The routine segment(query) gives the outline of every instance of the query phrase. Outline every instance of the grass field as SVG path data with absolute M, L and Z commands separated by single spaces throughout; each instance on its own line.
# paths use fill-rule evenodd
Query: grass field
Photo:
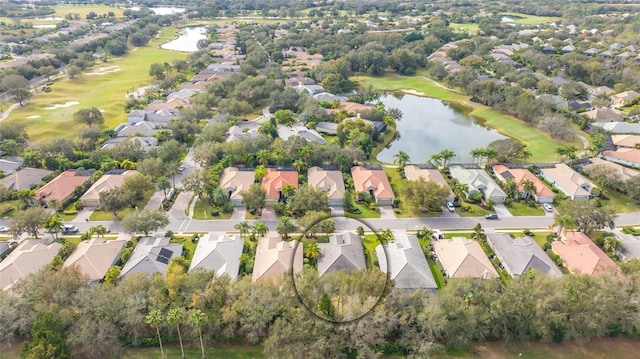
M 209 204 L 207 200 L 197 200 L 194 208 L 193 219 L 204 220 L 225 220 L 230 218 L 232 214 L 227 214 L 220 211 L 217 216 L 212 216 L 211 212 L 214 207 Z
M 534 25 L 543 24 L 556 21 L 560 21 L 562 18 L 558 17 L 538 16 L 519 13 L 501 13 L 498 15 L 504 16 L 511 17 L 515 19 L 512 23 L 523 25 Z
M 544 210 L 539 206 L 538 208 L 534 208 L 530 207 L 524 203 L 517 202 L 513 201 L 510 206 L 505 206 L 511 214 L 515 216 L 544 216 L 545 214 Z
M 468 114 L 482 123 L 492 127 L 502 134 L 514 138 L 527 145 L 533 155 L 530 161 L 535 162 L 544 162 L 556 160 L 555 150 L 563 144 L 550 138 L 548 134 L 512 116 L 501 113 L 486 106 L 471 102 L 467 96 L 454 92 L 439 85 L 435 81 L 423 76 L 406 77 L 393 74 L 388 74 L 380 77 L 358 76 L 358 82 L 364 86 L 371 85 L 374 89 L 391 91 L 412 90 L 417 94 L 450 102 L 455 102 L 469 108 L 470 112 Z
M 471 35 L 476 35 L 479 31 L 479 29 L 478 24 L 472 23 L 450 23 L 449 25 L 454 31 L 458 32 L 462 32 L 466 31 L 467 32 Z
M 134 49 L 127 55 L 121 58 L 111 59 L 106 63 L 98 63 L 78 78 L 74 79 L 62 78 L 54 82 L 49 93 L 37 93 L 29 100 L 24 107 L 14 110 L 5 121 L 11 122 L 16 121 L 26 124 L 30 141 L 39 144 L 57 137 L 73 138 L 84 125 L 76 123 L 72 120 L 73 113 L 83 108 L 96 107 L 102 110 L 105 121 L 102 128 L 112 128 L 127 120 L 124 108 L 126 101 L 125 94 L 134 91 L 140 87 L 150 84 L 154 80 L 147 74 L 150 64 L 158 61 L 171 63 L 174 59 L 184 59 L 188 54 L 159 49 L 158 45 L 168 41 L 174 37 L 177 29 L 173 28 L 165 28 L 158 38 L 151 41 L 147 46 Z M 100 70 L 105 70 L 103 75 L 90 75 Z
M 81 20 L 86 20 L 86 15 L 90 12 L 94 12 L 98 15 L 106 14 L 111 11 L 115 14 L 116 18 L 122 18 L 124 9 L 120 8 L 112 7 L 104 5 L 92 4 L 85 5 L 81 4 L 58 4 L 53 7 L 55 10 L 55 16 L 63 18 L 66 14 L 70 13 L 75 14 L 79 14 Z

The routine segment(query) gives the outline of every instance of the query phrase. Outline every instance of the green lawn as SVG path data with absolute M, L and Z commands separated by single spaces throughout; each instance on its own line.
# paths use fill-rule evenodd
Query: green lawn
M 454 31 L 459 32 L 463 32 L 465 31 L 471 35 L 475 35 L 479 32 L 479 28 L 478 24 L 472 23 L 450 23 L 449 25 Z
M 192 241 L 192 236 L 176 236 L 171 239 L 171 243 L 182 244 L 183 244 L 184 249 L 188 250 L 187 260 L 191 260 L 195 251 L 197 244 Z
M 445 283 L 441 270 L 444 270 L 439 262 L 435 262 L 429 257 L 427 257 L 427 262 L 436 282 L 438 290 L 439 289 L 445 287 Z
M 537 208 L 533 208 L 523 203 L 514 201 L 510 205 L 506 207 L 512 215 L 517 216 L 543 216 L 546 214 L 539 204 Z
M 481 123 L 492 127 L 502 134 L 518 140 L 529 147 L 533 155 L 530 161 L 535 162 L 541 162 L 554 161 L 556 157 L 555 149 L 562 146 L 563 144 L 550 138 L 548 134 L 514 117 L 470 101 L 469 97 L 445 88 L 429 78 L 425 76 L 426 72 L 420 71 L 417 76 L 408 77 L 391 74 L 377 77 L 367 76 L 358 76 L 357 80 L 362 87 L 370 85 L 376 90 L 398 91 L 405 90 L 413 90 L 418 95 L 435 98 L 445 101 L 458 103 L 468 108 L 469 114 Z
M 78 78 L 72 80 L 65 77 L 54 82 L 49 93 L 36 93 L 23 107 L 13 111 L 5 121 L 26 123 L 30 141 L 39 144 L 57 137 L 73 138 L 85 126 L 74 122 L 72 118 L 73 114 L 82 108 L 95 107 L 104 110 L 103 114 L 105 121 L 102 128 L 114 128 L 119 124 L 126 121 L 126 114 L 124 108 L 126 101 L 125 94 L 153 82 L 153 78 L 147 74 L 150 64 L 159 61 L 171 63 L 174 59 L 184 59 L 188 54 L 159 49 L 158 45 L 174 38 L 177 28 L 163 28 L 159 38 L 154 39 L 146 46 L 135 49 L 131 49 L 129 54 L 120 58 L 111 59 L 106 63 L 97 63 Z M 120 71 L 110 72 L 103 75 L 90 75 L 91 72 L 106 67 Z M 66 104 L 71 106 L 52 109 L 45 109 L 57 105 L 62 105 Z M 72 105 L 75 101 L 80 104 Z
M 92 4 L 87 5 L 81 4 L 58 4 L 53 7 L 55 10 L 55 16 L 63 18 L 66 14 L 70 13 L 75 14 L 79 14 L 81 20 L 86 20 L 86 15 L 90 12 L 94 12 L 99 15 L 107 14 L 110 11 L 114 13 L 117 18 L 122 18 L 123 16 L 124 9 L 120 8 L 112 7 L 104 5 Z
M 404 189 L 406 185 L 406 179 L 402 178 L 397 168 L 384 166 L 383 169 L 390 179 L 391 185 L 396 198 L 400 200 L 400 204 L 398 208 L 393 210 L 397 218 L 433 217 L 439 217 L 442 213 L 441 211 L 435 212 L 423 212 L 409 204 L 405 195 Z
M 224 212 L 219 211 L 217 216 L 212 216 L 211 212 L 214 207 L 209 204 L 207 200 L 201 200 L 197 199 L 196 203 L 194 208 L 193 219 L 204 220 L 225 220 L 230 218 L 232 214 L 231 213 L 227 214 L 223 213 Z
M 640 206 L 638 205 L 626 195 L 616 191 L 612 190 L 608 190 L 605 195 L 610 199 L 606 200 L 601 200 L 602 205 L 607 206 L 612 206 L 618 213 L 622 213 L 640 211 Z
M 378 210 L 373 210 L 369 209 L 369 207 L 365 205 L 354 203 L 355 208 L 359 209 L 361 212 L 361 214 L 357 214 L 351 213 L 345 210 L 345 216 L 351 218 L 359 219 L 360 218 L 380 218 L 381 216 L 380 211 Z
M 462 217 L 481 217 L 493 212 L 484 209 L 478 205 L 470 203 L 463 201 L 463 206 L 468 206 L 472 209 L 469 211 L 464 212 L 458 207 L 456 208 L 456 212 Z
M 374 259 L 377 259 L 377 255 L 375 249 L 380 243 L 376 234 L 366 234 L 362 237 L 362 243 L 365 250 L 366 259 L 367 261 L 366 266 L 367 264 L 367 269 L 371 269 L 376 266 L 374 263 Z
M 534 25 L 543 24 L 551 22 L 556 22 L 562 19 L 559 17 L 538 16 L 519 13 L 506 13 L 501 13 L 498 15 L 512 17 L 516 20 L 512 23 L 523 25 Z

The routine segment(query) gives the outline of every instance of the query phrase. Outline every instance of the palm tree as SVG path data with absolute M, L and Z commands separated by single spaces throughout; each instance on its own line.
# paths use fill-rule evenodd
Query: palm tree
M 517 185 L 514 180 L 513 178 L 507 178 L 507 179 L 504 183 L 504 191 L 507 195 L 507 197 L 512 199 L 516 199 L 518 193 L 517 189 Z
M 36 191 L 31 189 L 25 189 L 27 188 L 19 190 L 15 193 L 15 197 L 20 200 L 24 203 L 24 207 L 28 207 L 31 201 L 36 195 Z
M 47 219 L 43 225 L 43 228 L 47 229 L 54 239 L 57 239 L 57 233 L 63 230 L 64 223 L 62 221 L 56 214 L 48 219 Z
M 485 151 L 484 148 L 475 148 L 470 151 L 474 164 L 476 161 L 477 158 L 479 163 L 481 161 Z
M 438 153 L 436 153 L 431 156 L 427 162 L 437 167 L 440 167 L 442 164 L 442 158 L 440 154 Z
M 410 160 L 410 156 L 404 151 L 400 151 L 393 156 L 394 160 L 394 164 L 398 164 L 398 170 L 401 171 Z
M 487 159 L 487 162 L 490 162 L 498 157 L 498 154 L 496 150 L 490 147 L 488 148 L 486 148 L 485 151 L 484 155 Z
M 480 241 L 486 239 L 486 235 L 485 232 L 480 223 L 477 223 L 474 229 L 473 235 L 476 240 Z
M 201 331 L 202 326 L 203 326 L 207 319 L 206 315 L 202 311 L 195 309 L 189 313 L 188 320 L 191 326 L 197 328 L 199 336 L 202 353 L 202 359 L 206 358 L 204 348 L 202 336 Z
M 564 157 L 566 154 L 566 149 L 563 147 L 557 147 L 554 152 L 558 155 L 557 160 L 560 162 L 564 162 Z
M 269 230 L 269 229 L 265 223 L 261 221 L 259 221 L 255 223 L 254 228 L 255 233 L 260 237 L 264 237 Z
M 61 205 L 61 203 L 58 199 L 54 198 L 47 202 L 47 204 L 51 209 L 52 207 L 57 215 Z
M 311 242 L 306 245 L 305 252 L 305 256 L 315 264 L 317 263 L 317 259 L 320 254 L 321 254 L 321 250 L 317 243 L 315 242 Z
M 534 196 L 537 191 L 537 189 L 535 185 L 531 180 L 527 179 L 520 181 L 520 186 L 521 186 L 525 195 L 525 199 L 528 200 L 533 196 Z
M 395 238 L 392 231 L 388 228 L 387 228 L 380 233 L 379 238 L 382 243 L 383 244 L 387 243 Z
M 281 217 L 277 226 L 276 230 L 286 241 L 289 237 L 289 234 L 295 231 L 297 228 L 293 223 L 289 217 L 285 215 Z
M 456 196 L 460 201 L 464 198 L 465 198 L 466 194 L 469 190 L 469 188 L 467 184 L 458 183 L 454 186 L 453 191 Z
M 124 159 L 120 164 L 120 168 L 122 169 L 129 170 L 135 170 L 136 168 L 136 163 L 128 159 Z
M 99 237 L 104 237 L 105 234 L 108 233 L 108 229 L 102 225 L 98 225 L 96 226 L 92 226 L 89 231 L 95 234 Z
M 448 149 L 444 149 L 439 153 L 440 157 L 444 160 L 443 165 L 445 167 L 447 167 L 449 163 L 452 158 L 456 157 L 456 153 Z
M 566 215 L 561 215 L 557 214 L 554 218 L 554 223 L 551 225 L 560 227 L 558 233 L 562 233 L 564 229 L 565 230 L 573 231 L 575 228 L 575 222 L 571 216 L 564 214 Z
M 284 198 L 289 198 L 294 195 L 296 190 L 294 186 L 292 184 L 286 183 L 281 189 L 282 194 L 286 197 Z
M 168 311 L 167 320 L 170 325 L 176 326 L 179 339 L 179 342 L 181 350 L 182 358 L 185 358 L 183 345 L 181 336 L 180 325 L 184 323 L 185 319 L 185 314 L 183 308 L 175 308 Z
M 163 359 L 165 358 L 161 339 L 159 330 L 159 326 L 161 325 L 164 320 L 163 315 L 157 310 L 151 310 L 145 318 L 145 322 L 152 328 L 156 329 L 159 342 L 159 344 L 161 352 L 161 358 Z
M 269 158 L 271 157 L 271 153 L 268 150 L 264 149 L 260 149 L 256 154 L 256 158 L 261 165 L 266 166 L 268 163 Z
M 169 180 L 166 176 L 160 176 L 157 180 L 156 185 L 156 189 L 160 191 L 163 191 L 165 200 L 167 199 L 167 191 L 171 188 L 171 184 Z
M 300 173 L 303 169 L 307 167 L 307 165 L 304 160 L 300 159 L 296 159 L 293 163 L 293 167 Z
M 172 179 L 172 187 L 175 191 L 176 186 L 175 181 L 175 176 L 179 173 L 179 164 L 178 162 L 174 162 L 167 165 L 166 171 L 168 175 L 170 175 Z
M 522 165 L 523 163 L 523 166 L 527 159 L 528 158 L 532 157 L 532 153 L 528 148 L 524 147 L 520 150 L 520 155 L 522 158 Z
M 245 239 L 246 236 L 249 232 L 251 228 L 251 227 L 247 221 L 242 221 L 234 226 L 234 228 L 238 230 L 240 233 L 241 238 Z

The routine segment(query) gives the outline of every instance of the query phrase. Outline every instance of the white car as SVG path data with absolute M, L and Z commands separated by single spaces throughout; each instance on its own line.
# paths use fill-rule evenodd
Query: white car
M 0 226 L 0 232 L 9 232 L 10 230 L 10 228 L 6 226 Z
M 553 212 L 553 206 L 551 204 L 545 203 L 544 202 L 543 207 L 547 212 Z

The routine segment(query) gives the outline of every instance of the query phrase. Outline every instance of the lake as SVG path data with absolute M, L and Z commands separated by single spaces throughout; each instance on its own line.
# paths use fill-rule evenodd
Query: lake
M 378 154 L 377 159 L 385 163 L 393 163 L 395 154 L 401 150 L 409 154 L 411 162 L 418 163 L 424 163 L 433 155 L 445 149 L 451 150 L 457 154 L 452 162 L 473 162 L 470 152 L 473 148 L 485 147 L 494 140 L 508 138 L 500 134 L 494 129 L 477 124 L 473 118 L 467 115 L 461 110 L 446 104 L 439 100 L 411 95 L 404 95 L 401 99 L 389 94 L 380 98 L 386 108 L 397 108 L 402 111 L 403 117 L 397 124 L 398 137 L 387 147 Z
M 207 38 L 206 27 L 202 26 L 198 26 L 196 27 L 189 27 L 183 28 L 180 32 L 179 37 L 169 42 L 162 45 L 161 46 L 162 49 L 185 52 L 194 52 L 198 51 L 197 44 L 199 40 Z
M 183 13 L 187 10 L 185 8 L 171 7 L 150 7 L 149 9 L 156 15 L 167 15 Z M 128 7 L 125 9 L 129 9 L 133 11 L 139 11 L 141 7 L 137 6 L 131 6 L 133 7 Z

